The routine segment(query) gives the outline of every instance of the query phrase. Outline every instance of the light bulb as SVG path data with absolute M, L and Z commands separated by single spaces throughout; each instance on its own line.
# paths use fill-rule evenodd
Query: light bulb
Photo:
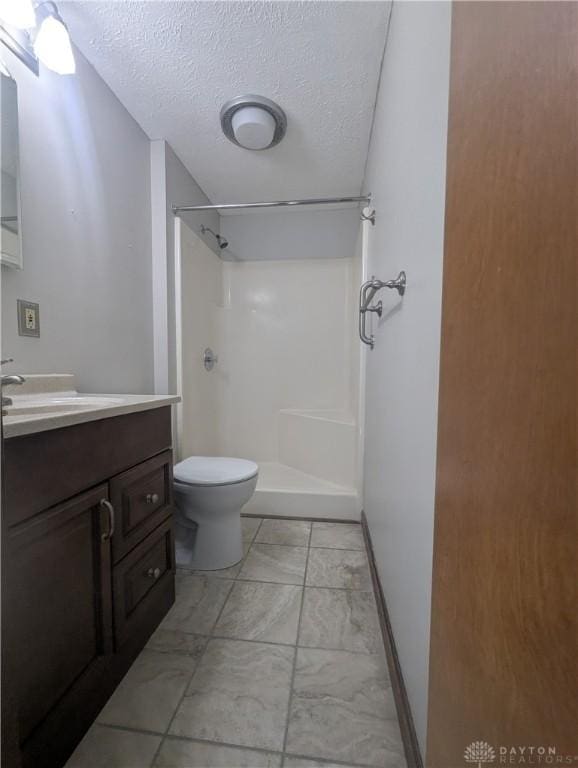
M 56 13 L 44 18 L 37 33 L 34 43 L 34 50 L 39 60 L 49 69 L 61 75 L 75 74 L 75 60 L 68 31 L 64 23 Z
M 267 111 L 259 107 L 251 106 L 244 106 L 236 111 L 232 117 L 232 128 L 237 141 L 243 148 L 254 150 L 261 150 L 269 147 L 272 143 L 274 138 L 276 126 L 273 116 Z
M 0 0 L 0 19 L 16 29 L 26 29 L 33 28 L 36 24 L 36 20 L 32 0 Z

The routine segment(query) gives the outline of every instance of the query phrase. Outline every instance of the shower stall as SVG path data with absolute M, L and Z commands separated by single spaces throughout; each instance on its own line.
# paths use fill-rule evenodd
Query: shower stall
M 260 465 L 257 491 L 243 511 L 260 515 L 349 520 L 359 519 L 361 509 L 364 345 L 358 339 L 358 290 L 365 277 L 363 268 L 364 230 L 358 203 L 354 208 L 315 208 L 305 214 L 275 211 L 221 216 L 215 251 L 192 230 L 179 214 L 175 216 L 176 382 L 182 401 L 177 410 L 177 458 L 194 455 L 239 457 L 254 460 Z M 289 259 L 280 250 L 284 232 L 291 232 L 284 242 L 294 238 Z

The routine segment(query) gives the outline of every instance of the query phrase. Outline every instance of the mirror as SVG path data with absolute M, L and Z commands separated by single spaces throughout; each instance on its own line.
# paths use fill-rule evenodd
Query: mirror
M 19 184 L 19 149 L 18 116 L 17 85 L 13 78 L 3 71 L 0 75 L 0 161 L 1 175 L 0 198 L 0 264 L 22 268 L 21 223 Z

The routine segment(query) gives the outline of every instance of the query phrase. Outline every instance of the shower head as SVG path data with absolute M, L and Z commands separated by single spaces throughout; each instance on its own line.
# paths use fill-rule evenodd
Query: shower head
M 220 248 L 223 249 L 227 248 L 229 244 L 227 240 L 216 233 L 208 227 L 201 225 L 201 233 L 204 234 L 207 232 L 211 233 L 216 239 Z

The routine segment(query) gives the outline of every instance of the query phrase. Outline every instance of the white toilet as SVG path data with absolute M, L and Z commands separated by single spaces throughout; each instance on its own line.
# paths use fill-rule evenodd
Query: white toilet
M 258 465 L 251 461 L 234 458 L 192 456 L 174 466 L 174 492 L 177 511 L 175 527 L 176 553 L 177 565 L 200 570 L 214 570 L 226 568 L 240 561 L 243 555 L 240 512 L 242 507 L 249 501 L 255 491 L 258 475 Z

